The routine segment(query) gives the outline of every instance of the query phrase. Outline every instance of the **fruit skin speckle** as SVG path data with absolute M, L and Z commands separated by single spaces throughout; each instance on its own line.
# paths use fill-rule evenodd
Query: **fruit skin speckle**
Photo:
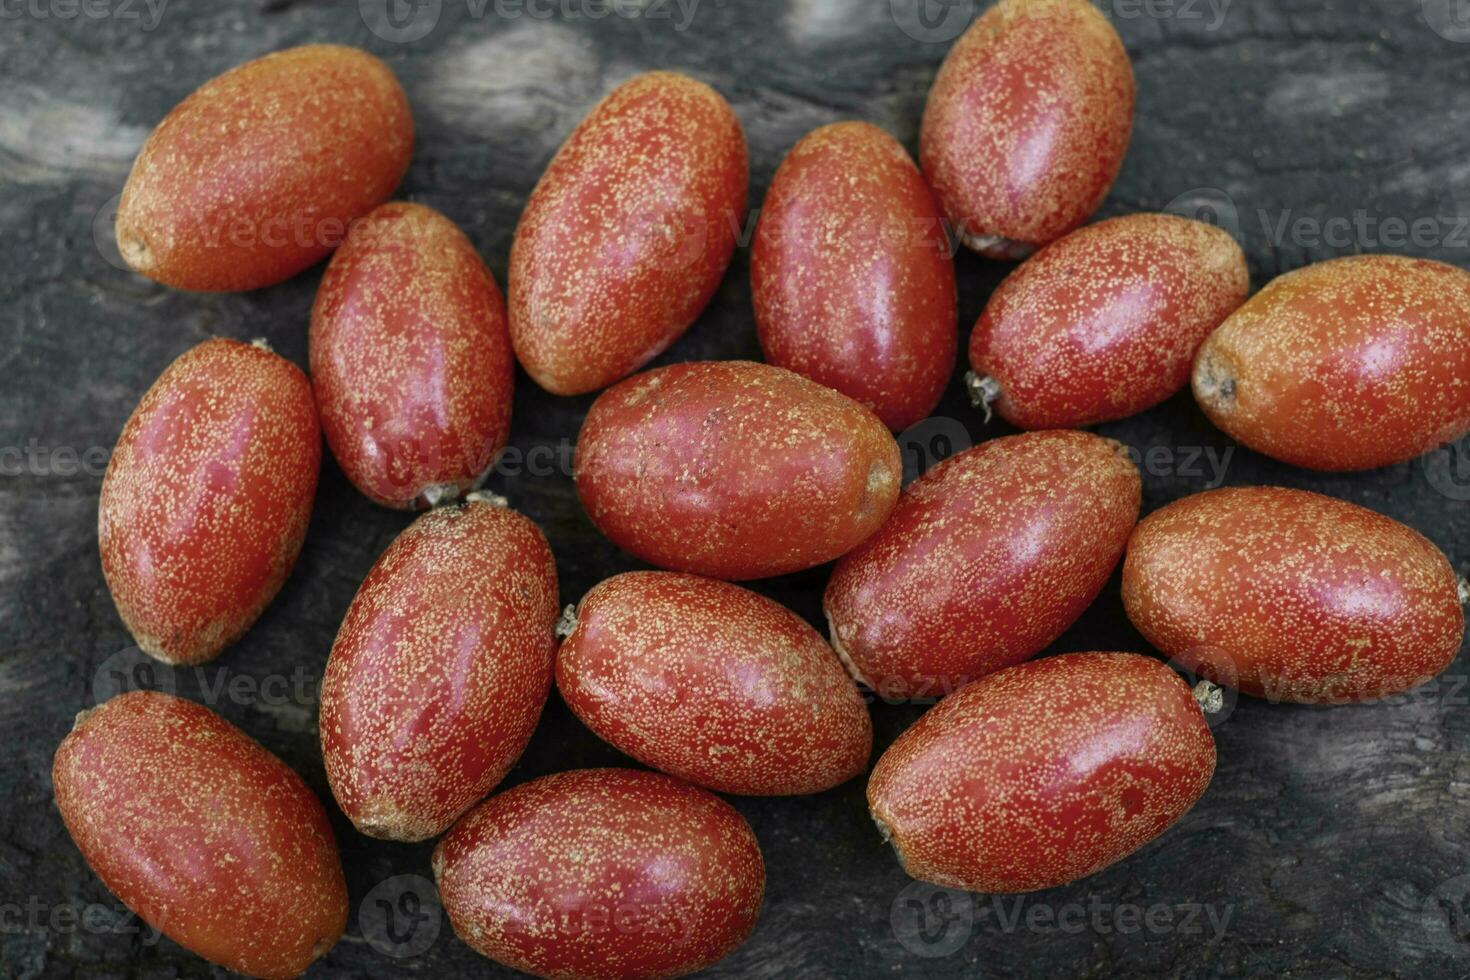
M 1028 892 L 1058 886 L 1097 872 L 1137 851 L 1181 818 L 1204 794 L 1217 764 L 1213 738 L 1187 684 L 1157 660 L 1131 653 L 1080 653 L 1044 658 L 994 673 L 945 698 L 902 735 L 879 760 L 868 785 L 869 810 L 910 875 L 935 884 L 991 894 Z
M 439 834 L 501 781 L 528 744 L 551 687 L 559 588 L 553 556 L 541 531 L 526 517 L 493 503 L 473 499 L 423 514 L 390 545 L 366 577 L 341 626 L 323 678 L 319 728 L 328 778 L 339 805 L 361 833 L 392 840 L 417 841 Z
M 1008 422 L 1026 429 L 1073 428 L 1134 415 L 1163 401 L 1188 385 L 1197 347 L 1249 296 L 1249 275 L 1244 253 L 1227 232 L 1208 224 L 1164 214 L 1135 214 L 1086 226 L 1047 246 L 1012 273 L 992 295 L 970 338 L 969 359 L 975 374 L 994 378 L 1001 392 L 995 407 Z
M 995 670 L 1016 664 L 1038 653 L 1070 626 L 1096 597 L 1120 559 L 1140 510 L 1141 477 L 1116 442 L 1081 431 L 1048 431 L 991 440 L 944 461 L 911 484 L 883 528 L 837 564 L 823 597 L 833 645 L 856 678 L 885 700 L 935 699 Z
M 993 258 L 1017 259 L 1079 227 L 1101 204 L 1120 169 L 1131 134 L 1136 85 L 1127 52 L 1109 21 L 1088 0 L 1002 0 L 971 25 L 950 50 L 930 90 L 921 127 L 920 164 L 962 243 Z
M 242 291 L 279 283 L 316 263 L 341 242 L 349 224 L 388 198 L 407 170 L 414 142 L 414 125 L 406 97 L 388 66 L 367 52 L 337 45 L 308 45 L 273 53 L 239 66 L 199 87 L 164 118 L 143 146 L 121 195 L 115 230 L 120 253 L 134 270 L 165 285 L 195 291 Z
M 174 361 L 147 392 L 124 427 L 104 475 L 99 502 L 98 533 L 103 572 L 120 615 L 140 648 L 171 664 L 198 664 L 211 659 L 243 635 L 280 589 L 292 569 L 306 536 L 319 470 L 322 440 L 308 380 L 296 366 L 263 348 L 217 337 L 196 346 Z
M 901 456 L 892 435 L 870 410 L 843 395 L 782 368 L 751 362 L 685 362 L 642 373 L 606 391 L 591 407 L 582 428 L 574 463 L 579 496 L 593 523 L 617 546 L 659 567 L 730 580 L 743 580 L 786 574 L 827 562 L 849 551 L 881 526 L 897 499 L 902 477 Z
M 86 861 L 111 892 L 149 924 L 194 953 L 238 973 L 271 980 L 298 976 L 343 935 L 348 914 L 348 894 L 335 840 L 323 806 L 295 772 L 237 728 L 203 706 L 162 693 L 141 691 L 122 694 L 81 715 L 56 752 L 52 773 L 57 807 L 70 834 Z
M 779 604 L 744 588 L 715 580 L 667 572 L 630 572 L 603 581 L 586 595 L 577 609 L 576 625 L 557 652 L 557 686 L 572 711 L 599 736 L 641 762 L 711 790 L 750 796 L 820 793 L 863 772 L 872 751 L 872 725 L 863 699 L 832 649 L 808 623 Z
M 1234 439 L 1269 456 L 1297 466 L 1334 471 L 1373 469 L 1409 460 L 1470 432 L 1470 273 L 1445 263 L 1396 256 L 1363 255 L 1317 263 L 1276 278 L 1223 324 L 1199 348 L 1192 382 L 1197 401 L 1213 422 Z
M 619 86 L 591 111 L 558 151 L 532 193 L 515 232 L 509 267 L 509 313 L 512 342 L 521 364 L 537 383 L 552 394 L 573 395 L 598 390 L 636 371 L 682 335 L 712 298 L 732 255 L 746 215 L 747 155 L 743 131 L 726 101 L 711 87 L 681 74 L 661 71 L 642 74 Z
M 435 847 L 432 863 L 443 906 L 457 935 L 479 953 L 526 973 L 565 980 L 678 977 L 709 966 L 739 946 L 753 929 L 763 898 L 765 871 L 757 841 L 748 824 L 733 807 L 704 790 L 662 774 L 624 769 L 588 769 L 555 774 L 531 781 L 491 798 L 462 819 Z
M 328 445 L 351 482 L 376 503 L 401 509 L 420 508 L 455 498 L 476 486 L 509 437 L 514 368 L 503 297 L 473 245 L 453 223 L 430 207 L 396 201 L 380 206 L 356 225 L 328 265 L 313 307 L 310 332 L 311 379 Z
M 1140 523 L 1131 539 L 1123 572 L 1123 599 L 1129 618 L 1150 643 L 1190 670 L 1251 695 L 1277 701 L 1324 704 L 1365 701 L 1401 693 L 1442 672 L 1461 650 L 1465 621 L 1454 572 L 1445 556 L 1426 538 L 1405 525 L 1357 505 L 1310 492 L 1276 487 L 1225 488 L 1184 498 L 1157 511 Z
M 953 369 L 957 345 L 955 276 L 942 216 L 921 174 L 898 141 L 882 130 L 865 122 L 842 122 L 820 127 L 795 144 L 777 171 L 763 205 L 752 246 L 750 270 L 753 307 L 765 359 L 835 389 L 873 409 L 889 428 L 899 432 L 927 417 L 939 402 Z

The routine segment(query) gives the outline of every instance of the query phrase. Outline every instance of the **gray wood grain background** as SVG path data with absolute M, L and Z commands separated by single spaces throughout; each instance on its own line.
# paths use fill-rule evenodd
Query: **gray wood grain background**
M 132 649 L 101 580 L 95 534 L 96 495 L 108 451 L 141 393 L 177 354 L 209 336 L 266 337 L 280 353 L 304 365 L 307 317 L 320 269 L 256 294 L 199 297 L 163 289 L 118 267 L 109 216 L 140 141 L 171 106 L 211 75 L 270 50 L 317 40 L 361 45 L 387 59 L 404 83 L 418 118 L 419 144 L 401 195 L 438 207 L 465 228 L 502 282 L 514 225 L 525 197 L 561 139 L 601 94 L 627 75 L 657 67 L 687 70 L 720 88 L 747 127 L 755 207 L 784 151 L 811 127 L 840 118 L 867 118 L 914 147 L 925 91 L 950 41 L 985 2 L 904 0 L 451 0 L 225 3 L 148 0 L 0 0 L 0 734 L 0 973 L 19 978 L 205 977 L 219 972 L 137 924 L 86 868 L 53 808 L 49 760 L 76 712 L 125 685 L 163 687 L 210 704 L 290 762 L 329 801 L 315 734 L 316 684 L 340 619 L 366 569 L 410 518 L 373 507 L 327 461 L 307 548 L 281 596 L 241 644 L 201 670 L 157 670 Z M 733 801 L 755 826 L 769 865 L 767 902 L 755 936 L 709 975 L 777 977 L 1238 976 L 1470 976 L 1470 663 L 1463 654 L 1440 681 L 1388 704 L 1327 710 L 1240 701 L 1217 725 L 1220 765 L 1209 793 L 1175 830 L 1131 859 L 1079 884 L 1015 900 L 962 895 L 911 885 L 870 828 L 861 781 L 813 798 Z M 1140 93 L 1132 151 L 1103 214 L 1162 209 L 1210 213 L 1240 235 L 1256 284 L 1308 262 L 1359 251 L 1400 251 L 1470 266 L 1470 5 L 1450 0 L 1103 0 L 1134 58 Z M 1470 442 L 1388 470 L 1358 475 L 1310 475 L 1233 448 L 1183 395 L 1137 418 L 1100 428 L 1140 451 L 1147 509 L 1218 483 L 1272 483 L 1316 489 L 1389 513 L 1428 534 L 1463 568 L 1470 560 Z M 360 838 L 331 805 L 355 906 L 348 935 L 311 973 L 319 978 L 507 975 L 454 939 L 427 886 L 429 845 L 399 846 Z M 490 484 L 543 525 L 557 553 L 565 602 L 633 562 L 598 536 L 580 511 L 566 465 L 588 398 L 551 399 L 520 376 L 511 454 Z M 742 249 L 709 312 L 662 360 L 757 356 Z M 555 697 L 511 783 L 560 769 L 626 761 L 583 729 Z M 957 377 L 937 417 L 905 441 L 915 469 L 924 453 L 1003 433 L 968 410 Z M 1115 583 L 1053 650 L 1144 648 L 1122 613 Z M 960 256 L 962 337 L 1008 266 Z M 817 623 L 824 568 L 760 585 Z M 920 707 L 875 705 L 880 749 L 913 721 Z

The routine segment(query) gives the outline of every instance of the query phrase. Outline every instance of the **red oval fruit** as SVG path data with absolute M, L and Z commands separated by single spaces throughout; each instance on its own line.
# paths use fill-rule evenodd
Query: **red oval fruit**
M 681 976 L 714 963 L 736 948 L 752 931 L 763 898 L 765 871 L 757 841 L 748 824 L 733 807 L 706 791 L 661 774 L 623 769 L 590 769 L 549 775 L 492 797 L 460 821 L 433 851 L 433 869 L 443 905 L 457 935 L 480 954 L 524 972 L 567 980 Z
M 503 298 L 491 274 L 469 240 L 449 219 L 422 205 L 396 202 L 382 205 L 355 226 L 327 268 L 313 307 L 310 334 L 310 372 L 327 442 L 352 484 L 377 503 L 398 508 L 426 507 L 459 496 L 477 484 L 508 440 L 514 372 Z
M 902 477 L 900 453 L 890 433 L 872 412 L 843 395 L 782 368 L 750 362 L 685 362 L 639 374 L 598 397 L 584 421 L 574 462 L 579 497 L 594 524 L 619 547 L 658 567 L 736 580 L 773 576 L 812 567 L 845 554 L 880 526 L 896 502 Z
M 821 792 L 862 773 L 871 754 L 872 724 L 860 693 L 827 643 L 799 616 L 765 597 L 725 582 L 668 572 L 632 572 L 603 581 L 586 595 L 577 609 L 575 625 L 560 647 L 556 663 L 557 685 L 570 709 L 601 738 L 639 761 L 715 791 L 751 795 L 785 795 Z
M 992 400 L 1004 419 L 1022 428 L 1072 428 L 1127 417 L 1158 404 L 1187 385 L 1196 348 L 1249 296 L 1249 275 L 1244 254 L 1228 233 L 1209 224 L 1164 214 L 1135 214 L 1084 227 L 1049 245 L 1014 271 L 992 295 L 970 338 L 971 388 L 986 405 Z
M 1195 495 L 1170 504 L 1141 521 L 1130 542 L 1123 572 L 1123 599 L 1130 619 L 1152 645 L 1213 681 L 1271 700 L 1322 704 L 1364 701 L 1400 693 L 1440 673 L 1459 653 L 1466 623 L 1461 605 L 1470 595 L 1440 550 L 1413 529 L 1365 508 L 1317 494 L 1283 487 L 1227 488 Z
M 1231 437 L 1257 451 L 1297 466 L 1323 470 L 1371 469 L 1406 461 L 1470 432 L 1470 273 L 1443 263 L 1386 255 L 1365 255 L 1315 264 L 1275 279 L 1216 330 L 1198 350 L 1193 379 L 1195 397 L 1210 419 Z
M 238 973 L 261 978 L 293 978 L 334 945 L 344 932 L 348 913 L 348 895 L 334 836 L 321 803 L 296 773 L 233 725 L 199 704 L 156 692 L 126 692 L 81 715 L 56 752 L 53 768 L 55 799 L 64 823 L 84 858 L 108 889 L 151 926 L 198 955 Z
M 944 461 L 912 484 L 880 531 L 837 564 L 823 599 L 833 644 L 856 678 L 887 700 L 938 698 L 985 674 L 1021 662 L 1042 650 L 1076 620 L 1099 593 L 1120 558 L 1139 511 L 1142 485 L 1137 471 L 1114 442 L 1085 432 L 1055 430 L 992 440 Z
M 959 239 L 971 248 L 996 258 L 1020 258 L 1080 226 L 1101 204 L 1120 169 L 1131 134 L 1136 85 L 1127 52 L 1109 21 L 1088 0 L 1003 0 L 968 28 L 945 58 L 929 94 L 921 128 L 921 165 Z
M 597 390 L 639 369 L 686 331 L 712 297 L 731 257 L 744 219 L 747 178 L 746 146 L 740 124 L 723 98 L 710 86 L 674 72 L 650 72 L 625 82 L 600 102 L 566 140 L 532 192 L 515 233 L 509 271 L 509 329 L 518 359 L 535 381 L 553 394 L 572 395 Z
M 927 417 L 938 403 L 953 370 L 957 342 L 955 277 L 942 218 L 924 179 L 897 140 L 868 122 L 843 122 L 820 127 L 795 145 L 776 172 L 763 206 L 752 247 L 750 271 L 753 306 L 765 359 L 833 388 L 873 409 L 890 429 L 902 430 Z
M 143 145 L 120 198 L 115 235 L 123 258 L 136 271 L 170 287 L 206 291 L 250 290 L 283 281 L 322 259 L 346 236 L 348 225 L 388 198 L 407 170 L 415 134 L 405 95 L 388 66 L 365 51 L 333 45 L 308 45 L 273 53 L 239 66 L 201 86 L 165 117 Z
M 293 567 L 307 531 L 320 464 L 321 438 L 310 386 L 299 368 L 265 348 L 217 338 L 195 346 L 172 363 L 144 396 L 123 429 L 104 476 L 99 503 L 99 541 L 103 571 L 119 614 L 141 649 L 171 664 L 195 664 L 207 661 L 241 637 L 278 592 Z
M 970 684 L 933 707 L 883 754 L 869 779 L 868 798 L 871 815 L 911 876 L 940 885 L 991 894 L 1027 892 L 1053 887 L 1093 874 L 1137 851 L 1182 817 L 1204 795 L 1216 763 L 1214 740 L 1188 686 L 1166 666 L 1150 658 L 1128 653 L 1084 653 L 1050 657 L 1006 669 Z
M 542 533 L 528 518 L 473 495 L 465 504 L 429 511 L 402 532 L 369 572 L 343 621 L 323 677 L 319 726 L 327 774 L 339 806 L 362 834 L 413 842 L 439 834 L 499 783 L 527 745 L 550 692 L 559 589 L 554 559 Z

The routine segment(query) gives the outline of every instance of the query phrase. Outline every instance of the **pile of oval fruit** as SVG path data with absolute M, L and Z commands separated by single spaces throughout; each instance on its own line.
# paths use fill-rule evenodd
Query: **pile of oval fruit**
M 919 167 L 890 135 L 861 122 L 826 125 L 797 142 L 775 175 L 751 245 L 753 313 L 767 363 L 695 361 L 637 373 L 696 320 L 724 275 L 746 207 L 747 161 L 742 128 L 719 93 L 678 73 L 650 72 L 619 85 L 572 131 L 527 201 L 509 258 L 507 301 L 464 233 L 429 207 L 387 201 L 409 164 L 414 124 L 403 92 L 385 64 L 356 49 L 313 45 L 262 57 L 207 83 L 167 115 L 140 151 L 115 225 L 121 253 L 139 273 L 180 290 L 264 288 L 305 270 L 332 251 L 318 236 L 235 234 L 297 223 L 344 228 L 310 314 L 310 378 L 262 345 L 210 339 L 170 364 L 127 421 L 101 487 L 101 565 L 120 615 L 143 650 L 170 664 L 200 664 L 239 639 L 283 585 L 304 542 L 325 441 L 352 484 L 383 507 L 426 510 L 382 554 L 351 603 L 324 671 L 320 745 L 334 801 L 362 834 L 401 842 L 439 838 L 431 868 L 455 933 L 481 954 L 531 973 L 561 977 L 672 977 L 716 962 L 752 931 L 766 876 L 752 828 L 719 794 L 785 795 L 821 792 L 866 772 L 873 740 L 864 687 L 885 700 L 942 698 L 878 760 L 867 785 L 872 819 L 914 878 L 993 894 L 1049 888 L 1096 872 L 1152 841 L 1202 797 L 1216 764 L 1206 707 L 1227 687 L 1274 701 L 1351 704 L 1401 692 L 1441 672 L 1461 648 L 1467 585 L 1418 532 L 1364 508 L 1312 493 L 1269 487 L 1222 489 L 1180 499 L 1139 523 L 1140 476 L 1119 445 L 1081 428 L 1144 411 L 1189 384 L 1208 417 L 1244 445 L 1303 468 L 1354 471 L 1405 461 L 1470 431 L 1470 274 L 1444 264 L 1377 255 L 1326 262 L 1277 278 L 1252 299 L 1242 250 L 1219 228 L 1164 214 L 1136 214 L 1083 227 L 1117 174 L 1131 133 L 1135 79 L 1110 24 L 1085 0 L 1002 0 L 960 37 L 938 73 L 924 110 Z M 138 690 L 82 714 L 54 759 L 55 797 L 71 836 L 104 883 L 146 921 L 208 960 L 256 977 L 294 977 L 344 934 L 349 900 L 329 819 L 306 784 L 265 748 L 198 703 Z M 597 529 L 653 569 L 610 577 L 561 615 L 554 553 L 536 524 L 477 488 L 508 438 L 515 361 L 549 393 L 601 392 L 582 425 L 574 466 L 579 498 Z M 929 415 L 951 377 L 957 347 L 956 286 L 946 232 L 986 256 L 1024 260 L 992 296 L 969 341 L 973 398 L 1027 432 L 956 454 L 902 490 L 897 431 Z M 598 736 L 649 768 L 564 771 L 491 795 L 531 739 L 553 680 L 572 711 Z M 1093 602 L 1121 559 L 1125 611 L 1151 645 L 1204 682 L 1194 689 L 1159 658 L 1086 651 L 1032 661 Z M 836 562 L 824 599 L 831 643 L 790 610 L 736 584 Z

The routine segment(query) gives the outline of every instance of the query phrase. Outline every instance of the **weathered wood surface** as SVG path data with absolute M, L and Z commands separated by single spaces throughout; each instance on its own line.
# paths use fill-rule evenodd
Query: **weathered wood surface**
M 98 566 L 95 514 L 102 460 L 141 393 L 175 355 L 208 336 L 265 337 L 287 357 L 304 364 L 307 316 L 320 269 L 273 289 L 233 296 L 189 296 L 145 282 L 111 264 L 107 212 L 141 140 L 167 109 L 210 75 L 269 50 L 320 39 L 362 45 L 386 58 L 404 82 L 420 124 L 417 154 L 401 194 L 437 207 L 464 226 L 502 280 L 519 207 L 560 140 L 603 91 L 632 72 L 665 66 L 701 75 L 728 95 L 749 134 L 754 206 L 786 148 L 811 127 L 845 117 L 867 118 L 914 146 L 925 91 L 970 2 L 932 3 L 928 21 L 913 21 L 911 0 L 656 1 L 597 18 L 597 0 L 417 1 L 400 31 L 419 34 L 437 6 L 440 19 L 416 41 L 377 37 L 360 12 L 384 3 L 169 2 L 157 16 L 144 0 L 6 0 L 0 7 L 0 372 L 0 732 L 0 974 L 22 978 L 203 977 L 212 969 L 166 940 L 151 942 L 86 868 L 61 826 L 50 795 L 50 756 L 74 717 L 138 660 L 109 600 Z M 1470 666 L 1463 655 L 1441 682 L 1395 703 L 1327 711 L 1242 701 L 1217 728 L 1221 766 L 1205 799 L 1170 835 L 1092 880 L 1018 901 L 943 895 L 911 886 L 868 823 L 861 781 L 815 798 L 734 801 L 756 828 L 770 868 L 767 901 L 757 933 L 712 976 L 1465 976 L 1470 970 Z M 1255 284 L 1306 262 L 1355 251 L 1400 250 L 1470 266 L 1470 16 L 1453 0 L 1105 0 L 1136 64 L 1140 93 L 1133 149 L 1104 213 L 1212 204 L 1248 247 Z M 327 792 L 315 732 L 315 687 L 337 626 L 361 576 L 409 517 L 369 505 L 328 462 L 306 551 L 286 589 L 242 643 L 202 670 L 134 677 L 211 703 Z M 1470 560 L 1470 448 L 1356 477 L 1306 474 L 1231 448 L 1184 395 L 1136 419 L 1100 428 L 1145 453 L 1146 510 L 1213 483 L 1222 458 L 1226 483 L 1276 483 L 1322 490 L 1386 512 L 1423 530 L 1463 566 Z M 428 849 L 362 839 L 333 808 L 355 906 L 348 936 L 312 973 L 320 977 L 505 975 L 460 944 L 430 903 L 416 908 L 397 875 L 428 875 Z M 558 555 L 566 602 L 632 561 L 599 538 L 580 510 L 564 463 L 590 398 L 554 400 L 520 377 L 512 445 L 546 452 L 505 466 L 490 484 L 544 526 Z M 742 250 L 711 309 L 663 360 L 757 355 Z M 563 768 L 621 762 L 554 699 L 513 782 Z M 1115 583 L 1054 649 L 1142 648 L 1122 614 Z M 1007 267 L 960 257 L 962 329 L 966 331 Z M 762 585 L 817 623 L 824 569 Z M 958 377 L 928 434 L 993 435 L 966 406 Z M 876 706 L 880 748 L 918 716 L 917 707 Z

